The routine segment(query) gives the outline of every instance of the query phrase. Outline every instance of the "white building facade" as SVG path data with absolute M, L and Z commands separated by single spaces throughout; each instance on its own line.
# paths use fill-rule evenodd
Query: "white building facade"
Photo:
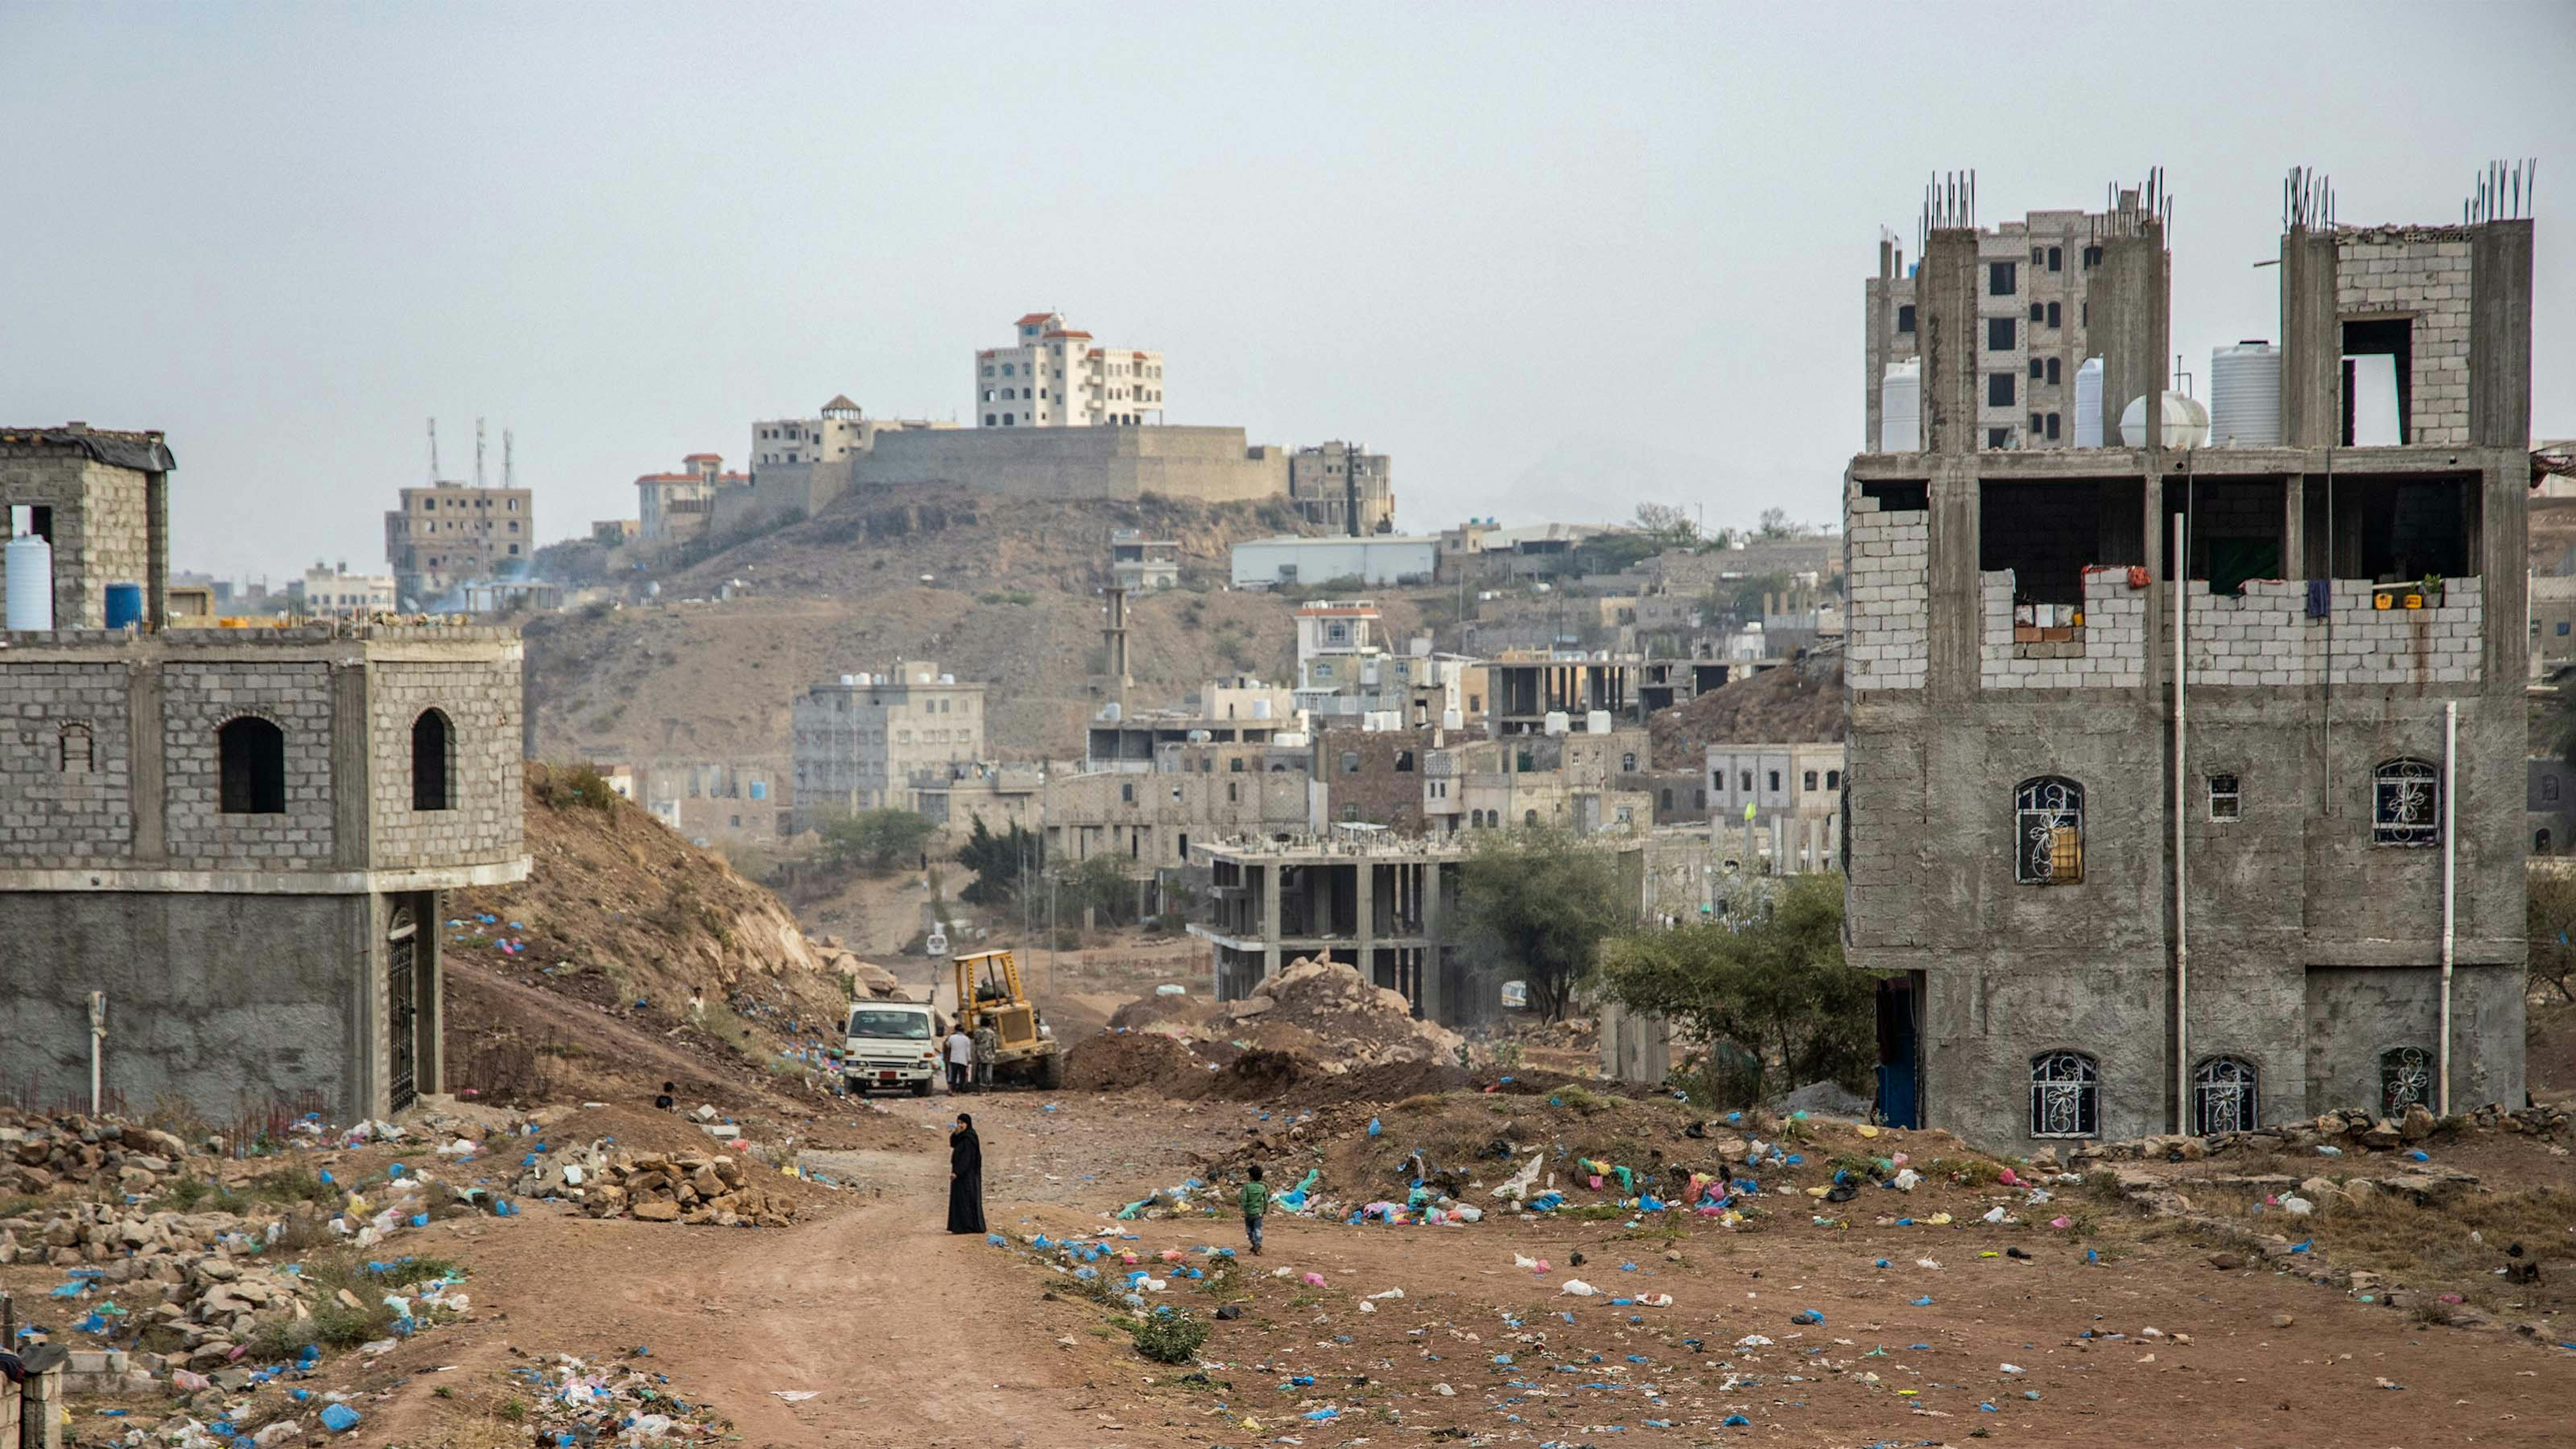
M 1014 324 L 1015 345 L 976 353 L 975 415 L 984 427 L 1069 427 L 1154 425 L 1163 422 L 1163 356 L 1160 352 L 1099 347 L 1089 332 L 1070 329 L 1061 312 L 1027 313 Z

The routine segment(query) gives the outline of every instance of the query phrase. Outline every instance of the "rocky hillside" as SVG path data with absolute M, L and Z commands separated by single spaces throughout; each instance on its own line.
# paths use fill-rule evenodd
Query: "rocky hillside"
M 1002 757 L 1067 757 L 1080 751 L 1082 724 L 1098 706 L 1087 685 L 1096 667 L 1110 531 L 1128 527 L 1180 543 L 1186 587 L 1136 598 L 1130 607 L 1131 668 L 1141 702 L 1178 701 L 1212 677 L 1241 670 L 1283 680 L 1293 667 L 1292 601 L 1225 589 L 1233 542 L 1297 529 L 1281 505 L 1210 505 L 1152 497 L 1134 502 L 1006 502 L 968 488 L 845 495 L 816 517 L 746 541 L 663 578 L 659 602 L 538 619 L 525 630 L 537 696 L 538 753 L 542 758 L 756 760 L 783 766 L 789 751 L 790 701 L 809 684 L 842 674 L 885 669 L 896 657 L 933 659 L 962 679 L 989 683 L 988 742 Z M 1411 628 L 1412 609 L 1388 599 L 1389 624 Z
M 717 1012 L 729 1010 L 765 1023 L 776 1017 L 773 1036 L 812 1036 L 785 1026 L 838 1021 L 848 998 L 837 956 L 809 942 L 784 904 L 587 775 L 529 764 L 525 824 L 532 874 L 521 884 L 459 891 L 449 900 L 447 954 L 616 1011 L 682 1019 L 697 993 Z
M 1839 653 L 1821 653 L 1733 683 L 1649 718 L 1653 760 L 1659 769 L 1697 768 L 1704 760 L 1707 745 L 1719 742 L 1783 743 L 1844 740 L 1846 728 L 1843 664 Z

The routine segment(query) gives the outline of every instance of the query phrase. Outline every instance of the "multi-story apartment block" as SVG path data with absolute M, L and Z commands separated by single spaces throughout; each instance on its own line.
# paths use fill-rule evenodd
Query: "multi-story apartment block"
M 1079 427 L 1159 424 L 1163 419 L 1163 357 L 1160 352 L 1097 347 L 1090 333 L 1068 328 L 1061 312 L 1026 314 L 1015 323 L 1015 345 L 978 351 L 975 360 L 975 411 L 984 427 Z
M 364 617 L 395 612 L 398 606 L 396 581 L 392 575 L 351 574 L 343 562 L 335 568 L 318 563 L 304 571 L 300 584 L 300 608 L 303 614 Z
M 400 508 L 384 514 L 388 560 L 402 598 L 424 604 L 459 583 L 523 573 L 536 548 L 531 490 L 516 487 L 482 488 L 458 481 L 441 481 L 431 486 L 400 489 Z
M 1433 654 L 1428 637 L 1415 639 L 1409 652 L 1391 652 L 1376 638 L 1383 616 L 1371 600 L 1312 601 L 1297 611 L 1299 681 L 1294 694 L 1296 708 L 1317 729 L 1341 724 L 1372 728 L 1458 727 L 1482 713 L 1481 689 L 1470 686 L 1481 674 L 1475 662 L 1459 656 Z
M 1391 483 L 1391 458 L 1367 452 L 1361 444 L 1336 441 L 1296 449 L 1289 457 L 1289 496 L 1307 522 L 1350 537 L 1394 532 L 1395 501 Z
M 2291 1122 L 2329 1108 L 2445 1111 L 2523 1099 L 2524 821 L 2525 550 L 2533 223 L 2485 216 L 2457 226 L 2333 226 L 2298 186 L 2279 251 L 2279 446 L 2166 447 L 2167 257 L 2159 208 L 2125 205 L 2083 269 L 2106 420 L 2146 399 L 2142 447 L 1990 449 L 1985 394 L 1992 244 L 1963 217 L 1942 217 L 1912 278 L 1923 428 L 1919 450 L 1862 452 L 1845 474 L 1849 585 L 1848 959 L 1881 978 L 1881 1111 L 2023 1151 L 2089 1139 Z M 2397 353 L 2396 446 L 2355 446 L 2351 357 Z
M 1140 529 L 1117 529 L 1111 534 L 1111 567 L 1114 586 L 1133 592 L 1175 587 L 1180 580 L 1179 540 L 1148 539 Z
M 1978 373 L 1975 407 L 1977 446 L 1984 449 L 2063 446 L 2073 440 L 2073 390 L 2078 371 L 2089 356 L 2090 285 L 2103 255 L 2104 234 L 2115 222 L 2116 211 L 2037 210 L 1976 234 L 1978 275 L 1976 307 L 1951 323 L 1973 332 Z M 1917 278 L 1894 239 L 1881 239 L 1879 274 L 1865 283 L 1866 430 L 1863 451 L 1911 451 L 1910 443 L 1885 436 L 1882 408 L 1890 368 L 1918 367 L 1922 344 Z
M 742 473 L 723 471 L 721 455 L 703 452 L 686 455 L 678 471 L 641 475 L 635 480 L 639 512 L 635 537 L 650 546 L 685 542 L 703 536 L 708 530 L 717 497 L 726 490 L 747 487 L 750 479 Z
M 917 809 L 913 781 L 924 772 L 985 759 L 985 684 L 959 682 L 931 661 L 898 661 L 888 672 L 851 674 L 809 688 L 791 706 L 793 831 L 811 830 L 835 815 L 880 808 Z

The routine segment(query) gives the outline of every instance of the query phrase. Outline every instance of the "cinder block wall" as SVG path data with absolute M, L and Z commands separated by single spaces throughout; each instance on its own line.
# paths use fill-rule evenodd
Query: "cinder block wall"
M 292 870 L 325 869 L 333 863 L 336 840 L 331 755 L 333 704 L 329 664 L 317 661 L 280 660 L 272 662 L 171 663 L 162 670 L 168 844 L 172 862 L 209 869 L 252 864 Z M 286 809 L 281 815 L 227 815 L 221 812 L 219 728 L 245 714 L 279 725 L 285 737 Z
M 375 665 L 369 672 L 368 706 L 373 782 L 369 795 L 373 863 L 380 868 L 490 861 L 516 856 L 521 848 L 523 763 L 519 746 L 520 673 L 516 657 L 491 661 L 388 662 Z M 446 716 L 449 728 L 449 810 L 414 810 L 412 731 L 419 716 L 434 707 Z

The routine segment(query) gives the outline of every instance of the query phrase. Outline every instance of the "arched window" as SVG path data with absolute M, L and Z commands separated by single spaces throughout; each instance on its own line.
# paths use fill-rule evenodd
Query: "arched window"
M 1632 752 L 1624 752 L 1622 758 L 1622 768 L 1624 772 L 1635 773 L 1637 766 L 1637 756 Z
M 2016 880 L 2023 884 L 2046 885 L 2078 883 L 2082 878 L 2083 789 L 2079 783 L 2062 777 L 2046 776 L 2023 781 L 2017 788 L 2015 803 L 2016 839 Z
M 1529 827 L 1535 828 L 1539 823 L 1538 813 L 1534 809 L 1525 811 L 1524 824 Z
M 2386 1117 L 2399 1117 L 2412 1105 L 2430 1105 L 2432 1054 L 2421 1047 L 2404 1046 L 2383 1051 L 2380 1062 L 2381 1111 Z
M 434 708 L 423 711 L 414 721 L 411 733 L 412 808 L 416 811 L 444 811 L 452 808 L 451 770 L 452 730 L 444 712 Z
M 58 736 L 58 771 L 67 774 L 85 774 L 91 772 L 95 763 L 93 737 L 90 727 L 83 723 L 70 723 L 62 726 Z
M 2092 1137 L 2098 1135 L 2098 1067 L 2094 1057 L 2076 1052 L 2053 1052 L 2034 1057 L 2031 1064 L 2030 1132 L 2033 1137 Z
M 255 716 L 241 716 L 225 722 L 218 730 L 220 807 L 223 814 L 282 814 L 285 810 L 284 734 L 274 722 Z
M 2547 854 L 2551 848 L 2552 832 L 2545 827 L 2535 832 L 2532 847 L 2533 854 Z
M 2401 758 L 2380 763 L 2373 771 L 2372 834 L 2373 844 L 2407 847 L 2428 847 L 2439 843 L 2441 799 L 2441 782 L 2438 767 L 2421 759 Z
M 2201 1135 L 2248 1131 L 2258 1126 L 2258 1072 L 2251 1064 L 2233 1057 L 2215 1057 L 2201 1063 L 2195 1072 L 2195 1131 Z

